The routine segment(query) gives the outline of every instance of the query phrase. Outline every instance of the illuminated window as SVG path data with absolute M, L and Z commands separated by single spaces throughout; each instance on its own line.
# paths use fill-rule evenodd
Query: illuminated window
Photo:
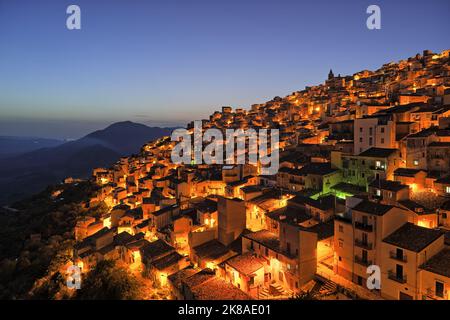
M 417 166 L 419 165 L 419 161 L 418 160 L 414 160 L 413 163 L 416 167 Z
M 382 190 L 378 189 L 377 188 L 376 193 L 377 196 L 381 196 L 381 191 Z
M 450 186 L 446 186 L 445 190 L 447 191 L 445 192 L 450 194 Z

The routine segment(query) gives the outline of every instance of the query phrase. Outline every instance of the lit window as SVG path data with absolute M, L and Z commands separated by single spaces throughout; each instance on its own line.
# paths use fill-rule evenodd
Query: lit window
M 445 192 L 450 194 L 450 186 L 446 186 L 445 190 L 447 191 Z
M 378 189 L 377 188 L 376 193 L 377 196 L 381 196 L 381 191 L 382 190 Z
M 418 160 L 414 160 L 413 163 L 416 167 L 417 166 L 419 165 L 419 161 Z

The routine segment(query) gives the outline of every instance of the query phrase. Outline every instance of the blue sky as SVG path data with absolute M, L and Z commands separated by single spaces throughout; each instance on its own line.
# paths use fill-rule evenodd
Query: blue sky
M 32 135 L 63 138 L 75 138 L 114 121 L 129 120 L 143 123 L 168 125 L 206 117 L 223 105 L 246 107 L 323 81 L 331 67 L 336 73 L 351 74 L 362 69 L 376 69 L 384 63 L 408 57 L 427 49 L 438 51 L 449 49 L 449 22 L 450 2 L 446 0 L 412 1 L 383 1 L 347 0 L 343 1 L 231 0 L 224 1 L 174 0 L 0 0 L 0 135 Z M 72 3 L 81 7 L 82 30 L 69 31 L 66 27 L 66 9 Z M 366 7 L 374 3 L 381 7 L 382 30 L 366 29 Z

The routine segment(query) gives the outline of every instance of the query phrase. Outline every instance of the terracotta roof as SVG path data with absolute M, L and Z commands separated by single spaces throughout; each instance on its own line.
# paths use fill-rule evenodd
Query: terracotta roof
M 280 249 L 280 242 L 278 236 L 266 230 L 262 230 L 244 235 L 243 236 L 243 237 L 254 241 L 263 245 L 264 246 L 269 248 L 275 251 L 279 251 Z
M 253 274 L 257 271 L 264 267 L 263 260 L 257 257 L 248 251 L 246 254 L 236 256 L 227 260 L 228 261 L 224 262 L 236 270 L 241 273 L 249 276 Z
M 383 215 L 393 208 L 394 208 L 394 206 L 382 204 L 365 200 L 363 200 L 354 207 L 353 208 L 354 211 L 358 211 L 362 212 L 379 216 Z
M 430 259 L 423 265 L 422 264 L 421 268 L 430 272 L 442 275 L 447 277 L 450 278 L 450 249 L 444 249 L 435 255 Z
M 219 258 L 223 256 L 229 252 L 229 249 L 224 245 L 217 240 L 211 240 L 201 245 L 194 247 L 195 254 L 199 257 L 205 259 L 210 259 L 214 260 Z
M 396 152 L 398 152 L 398 149 L 378 148 L 373 147 L 360 153 L 359 156 L 367 157 L 380 158 L 387 158 L 391 155 Z
M 383 242 L 408 250 L 416 252 L 420 252 L 444 234 L 441 230 L 433 229 L 417 226 L 413 224 L 408 222 L 384 239 Z

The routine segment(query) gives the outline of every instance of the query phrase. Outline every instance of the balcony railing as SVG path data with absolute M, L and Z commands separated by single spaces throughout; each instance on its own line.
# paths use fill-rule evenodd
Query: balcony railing
M 372 261 L 366 259 L 362 259 L 362 258 L 356 255 L 355 254 L 354 261 L 354 262 L 360 265 L 368 267 L 366 266 L 368 266 L 372 265 Z
M 365 249 L 370 250 L 372 250 L 373 246 L 371 245 L 373 244 L 366 241 L 362 241 L 357 239 L 355 239 L 355 246 Z
M 407 259 L 406 255 L 403 254 L 402 256 L 398 255 L 396 252 L 392 251 L 390 253 L 390 258 L 395 260 L 403 262 L 407 262 Z
M 427 289 L 427 293 L 426 295 L 429 299 L 438 300 L 445 300 L 448 294 L 448 291 L 446 290 L 438 294 L 432 289 Z
M 406 275 L 399 275 L 395 272 L 393 271 L 389 271 L 388 273 L 388 277 L 389 279 L 403 284 L 407 282 L 407 278 Z
M 386 171 L 386 168 L 381 166 L 377 166 L 371 165 L 373 166 L 369 166 L 370 171 L 371 170 L 382 171 Z
M 356 220 L 355 224 L 355 228 L 365 231 L 372 232 L 373 230 L 373 226 L 371 225 L 366 224 L 361 222 L 357 222 Z

